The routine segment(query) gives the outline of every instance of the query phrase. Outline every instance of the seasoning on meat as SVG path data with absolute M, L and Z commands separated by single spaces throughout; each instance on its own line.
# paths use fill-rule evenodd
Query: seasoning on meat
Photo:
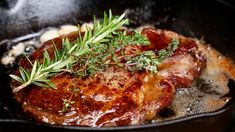
M 206 56 L 199 50 L 195 40 L 180 35 L 171 31 L 151 28 L 144 28 L 141 33 L 135 31 L 131 31 L 120 29 L 120 27 L 128 22 L 126 19 L 122 20 L 124 16 L 113 18 L 110 11 L 109 18 L 106 14 L 103 24 L 95 20 L 93 29 L 88 29 L 85 33 L 77 32 L 62 36 L 47 42 L 30 56 L 21 60 L 19 69 L 14 72 L 13 79 L 11 85 L 16 98 L 22 105 L 23 111 L 37 121 L 55 124 L 86 126 L 96 127 L 132 125 L 145 123 L 150 121 L 155 118 L 156 114 L 171 104 L 174 98 L 174 94 L 177 88 L 186 87 L 190 87 L 192 83 L 201 73 L 206 65 Z M 45 88 L 51 87 L 56 89 Z

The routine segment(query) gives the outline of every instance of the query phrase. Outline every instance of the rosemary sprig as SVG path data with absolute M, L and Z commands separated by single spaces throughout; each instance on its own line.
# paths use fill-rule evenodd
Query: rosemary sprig
M 56 87 L 48 78 L 54 75 L 59 72 L 63 71 L 63 69 L 62 68 L 66 66 L 69 62 L 70 60 L 68 59 L 64 61 L 60 60 L 57 59 L 59 59 L 57 55 L 57 57 L 55 57 L 54 61 L 50 59 L 49 55 L 47 51 L 45 51 L 43 55 L 43 61 L 42 65 L 38 60 L 34 61 L 34 64 L 26 57 L 28 60 L 32 65 L 32 69 L 31 71 L 27 70 L 21 67 L 19 67 L 20 77 L 12 74 L 11 73 L 10 77 L 23 84 L 13 89 L 13 92 L 17 92 L 27 86 L 31 84 L 34 84 L 41 87 L 50 87 L 56 89 Z
M 122 49 L 126 46 L 131 45 L 148 45 L 149 43 L 148 39 L 146 38 L 138 32 L 135 31 L 129 34 L 125 31 L 117 30 L 122 26 L 128 23 L 128 19 L 124 19 L 124 13 L 119 17 L 114 17 L 110 10 L 108 16 L 105 12 L 103 22 L 97 21 L 94 16 L 94 26 L 93 30 L 89 29 L 82 35 L 78 32 L 79 35 L 76 42 L 71 42 L 67 39 L 62 39 L 62 49 L 57 49 L 53 43 L 54 53 L 54 58 L 52 59 L 47 51 L 43 52 L 43 57 L 41 61 L 37 60 L 31 62 L 26 56 L 26 58 L 33 67 L 30 69 L 24 69 L 23 67 L 19 67 L 20 76 L 14 75 L 9 76 L 22 84 L 12 90 L 15 93 L 32 84 L 42 87 L 50 87 L 56 89 L 55 84 L 51 82 L 50 77 L 61 72 L 70 72 L 70 73 L 80 77 L 85 77 L 106 69 L 111 63 L 120 66 L 124 66 L 131 71 L 142 70 L 150 71 L 152 73 L 157 73 L 157 66 L 163 60 L 171 55 L 175 51 L 179 44 L 179 40 L 174 38 L 167 48 L 159 51 L 157 54 L 153 51 L 146 51 L 139 53 L 134 53 L 133 57 L 123 56 L 126 62 L 120 64 L 120 57 L 116 53 Z M 64 100 L 66 108 L 70 105 L 67 100 Z
M 122 26 L 126 24 L 128 24 L 128 19 L 124 19 L 125 14 L 123 14 L 119 17 L 114 17 L 110 9 L 108 17 L 105 12 L 104 17 L 103 23 L 102 23 L 94 18 L 94 28 L 93 30 L 89 29 L 85 33 L 83 37 L 79 33 L 78 41 L 74 44 L 70 43 L 68 40 L 64 40 L 63 43 L 62 48 L 59 53 L 59 51 L 54 45 L 54 52 L 55 58 L 53 61 L 50 57 L 47 51 L 44 52 L 43 57 L 43 62 L 44 63 L 40 64 L 39 60 L 35 60 L 33 64 L 32 63 L 28 58 L 29 61 L 32 65 L 32 70 L 30 71 L 25 69 L 21 67 L 19 68 L 20 76 L 15 75 L 11 74 L 10 77 L 23 84 L 13 89 L 13 93 L 17 92 L 31 84 L 32 84 L 44 87 L 49 87 L 56 88 L 55 86 L 48 78 L 62 71 L 66 71 L 71 72 L 71 68 L 74 63 L 76 62 L 76 58 L 85 54 L 92 51 L 91 47 L 100 43 L 109 41 L 113 32 L 118 29 Z

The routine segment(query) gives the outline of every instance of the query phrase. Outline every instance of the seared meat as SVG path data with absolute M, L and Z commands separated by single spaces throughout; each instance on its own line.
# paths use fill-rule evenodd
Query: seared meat
M 151 42 L 150 46 L 134 47 L 126 47 L 125 50 L 126 55 L 130 53 L 128 49 L 133 49 L 142 51 L 149 50 L 158 51 L 167 47 L 173 37 L 179 39 L 180 44 L 177 50 L 168 58 L 159 65 L 157 74 L 148 73 L 144 71 L 134 72 L 134 73 L 124 68 L 116 66 L 111 66 L 104 71 L 99 72 L 94 75 L 83 78 L 80 78 L 65 72 L 57 75 L 51 78 L 51 81 L 56 85 L 57 90 L 39 87 L 40 86 L 31 85 L 15 94 L 16 99 L 20 102 L 25 113 L 34 119 L 41 122 L 45 122 L 53 124 L 73 125 L 99 127 L 106 126 L 117 126 L 137 124 L 141 124 L 152 120 L 156 115 L 159 112 L 171 104 L 174 98 L 175 88 L 190 87 L 192 83 L 200 74 L 206 65 L 206 57 L 199 51 L 195 41 L 170 31 L 150 28 L 145 28 L 142 32 Z M 53 57 L 52 41 L 48 41 L 42 47 L 30 56 L 31 61 L 42 58 L 42 54 L 45 49 L 47 49 L 50 55 Z M 76 32 L 53 40 L 57 47 L 60 48 L 62 38 L 67 37 L 73 42 L 78 35 Z M 25 58 L 20 61 L 20 66 L 29 69 L 30 65 Z M 13 80 L 11 83 L 12 88 L 19 86 L 17 82 Z

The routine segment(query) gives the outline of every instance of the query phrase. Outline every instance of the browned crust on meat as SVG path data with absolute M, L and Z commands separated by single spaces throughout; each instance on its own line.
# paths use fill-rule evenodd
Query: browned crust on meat
M 152 44 L 148 47 L 136 47 L 142 50 L 159 50 L 167 46 L 173 37 L 180 39 L 180 46 L 172 56 L 161 64 L 159 68 L 159 73 L 153 75 L 142 71 L 133 73 L 125 69 L 115 66 L 110 67 L 106 70 L 89 77 L 81 78 L 76 77 L 68 73 L 62 73 L 51 78 L 51 81 L 57 86 L 57 90 L 39 87 L 32 85 L 15 94 L 16 99 L 20 102 L 25 113 L 34 119 L 41 122 L 45 122 L 53 124 L 73 125 L 99 127 L 104 126 L 117 126 L 137 124 L 141 124 L 152 120 L 158 112 L 170 105 L 174 98 L 175 88 L 182 87 L 190 87 L 193 80 L 199 76 L 206 64 L 206 60 L 202 53 L 198 49 L 196 43 L 193 39 L 189 39 L 170 31 L 150 28 L 146 28 L 142 33 L 147 36 Z M 52 42 L 54 42 L 59 50 L 61 46 L 61 40 L 65 37 L 70 39 L 70 41 L 74 41 L 77 36 L 77 33 L 72 33 L 67 36 L 63 36 L 47 42 L 39 49 L 30 56 L 31 61 L 42 58 L 42 53 L 46 49 L 53 58 L 53 53 Z M 183 75 L 184 73 L 175 65 L 184 64 L 184 60 L 192 62 L 192 65 L 187 65 L 186 69 L 187 75 Z M 74 101 L 70 109 L 65 112 L 62 111 L 63 107 L 63 99 Z M 25 68 L 30 68 L 30 66 L 26 59 L 22 59 L 19 64 Z M 11 87 L 13 88 L 20 84 L 15 81 L 11 81 Z M 174 67 L 177 73 L 167 69 Z M 74 87 L 79 89 L 79 91 L 75 92 L 73 90 Z M 179 62 L 173 61 L 178 58 Z M 167 75 L 162 71 L 166 70 Z M 15 74 L 19 74 L 16 70 Z M 157 45 L 162 45 L 159 47 L 155 45 Z

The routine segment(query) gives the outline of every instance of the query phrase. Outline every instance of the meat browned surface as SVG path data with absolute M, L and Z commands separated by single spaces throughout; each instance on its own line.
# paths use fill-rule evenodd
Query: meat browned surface
M 23 111 L 29 116 L 38 121 L 53 124 L 73 125 L 98 127 L 107 126 L 119 126 L 145 123 L 152 120 L 156 115 L 159 112 L 170 105 L 174 98 L 175 89 L 183 87 L 186 88 L 191 86 L 192 82 L 198 77 L 206 65 L 206 57 L 199 51 L 195 41 L 170 31 L 150 28 L 145 28 L 141 33 L 150 39 L 151 45 L 137 48 L 140 50 L 152 50 L 157 51 L 166 47 L 171 42 L 172 38 L 178 38 L 180 42 L 179 46 L 172 56 L 166 59 L 159 65 L 158 72 L 155 74 L 148 73 L 144 71 L 135 72 L 135 73 L 128 71 L 127 69 L 116 66 L 111 66 L 102 72 L 98 72 L 97 74 L 83 78 L 76 77 L 68 73 L 61 73 L 51 78 L 51 81 L 56 85 L 57 89 L 43 88 L 38 86 L 32 85 L 16 93 L 15 96 L 18 102 L 22 104 Z M 31 55 L 30 59 L 33 60 L 42 58 L 42 54 L 46 48 L 50 54 L 53 50 L 51 41 L 44 43 L 44 46 Z M 73 42 L 77 36 L 77 33 L 71 33 L 71 34 L 54 39 L 53 41 L 60 49 L 62 38 L 67 37 Z M 22 59 L 19 64 L 26 69 L 30 67 L 26 59 Z M 11 83 L 12 88 L 19 86 L 17 82 L 13 80 Z M 65 110 L 64 103 L 66 101 L 70 103 L 70 107 Z

